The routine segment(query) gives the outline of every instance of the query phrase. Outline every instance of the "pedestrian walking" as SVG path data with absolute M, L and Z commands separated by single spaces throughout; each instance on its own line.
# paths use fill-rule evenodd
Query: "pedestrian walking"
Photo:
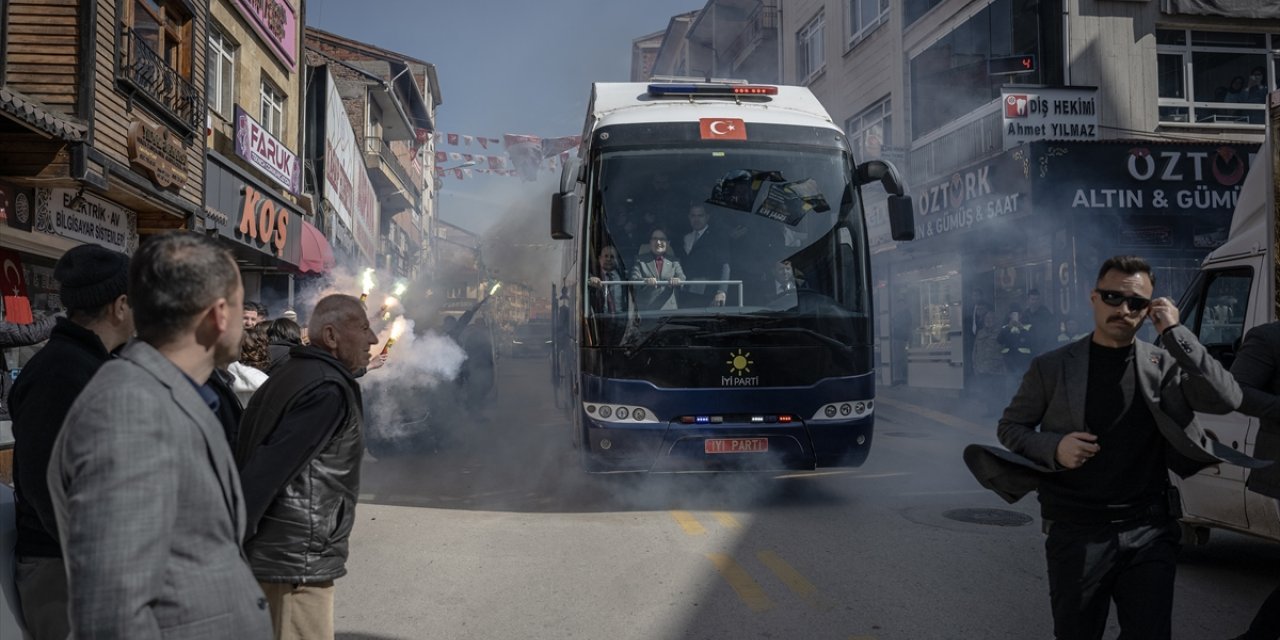
M 1096 324 L 1091 340 L 1074 342 L 1034 359 L 998 425 L 999 440 L 1008 450 L 972 445 L 965 450 L 965 461 L 980 483 L 1012 502 L 1038 489 L 1043 523 L 1055 637 L 1060 640 L 1101 639 L 1113 602 L 1125 638 L 1170 639 L 1173 591 L 1180 532 L 1177 522 L 1179 501 L 1168 480 L 1169 469 L 1186 478 L 1205 467 L 1227 461 L 1254 466 L 1258 462 L 1204 438 L 1193 412 L 1228 413 L 1240 405 L 1241 388 L 1179 321 L 1178 309 L 1168 298 L 1151 298 L 1154 285 L 1150 265 L 1136 256 L 1116 256 L 1103 263 L 1090 298 Z M 1148 316 L 1168 348 L 1160 348 L 1134 338 Z
M 124 348 L 118 358 L 103 365 L 71 407 L 53 448 L 47 478 L 67 572 L 72 636 L 78 639 L 120 639 L 160 638 L 257 640 L 271 637 L 266 602 L 243 558 L 244 501 L 231 452 L 213 409 L 217 396 L 204 384 L 215 367 L 236 360 L 243 325 L 240 320 L 243 291 L 234 258 L 214 240 L 195 233 L 172 232 L 147 239 L 132 259 L 128 289 L 138 337 Z
M 52 450 L 70 406 L 101 366 L 111 358 L 111 352 L 127 342 L 134 332 L 133 314 L 127 301 L 128 256 L 96 245 L 81 245 L 66 252 L 58 261 L 53 272 L 67 316 L 58 319 L 45 346 L 23 367 L 9 395 L 14 437 L 13 457 L 16 499 L 16 583 L 28 640 L 63 640 L 70 634 L 65 566 L 59 544 L 56 521 L 46 478 Z
M 984 416 L 996 415 L 1009 397 L 1005 393 L 1005 382 L 1006 370 L 999 340 L 1000 331 L 994 311 L 986 311 L 979 320 L 979 327 L 974 337 L 973 360 L 974 389 Z
M 359 487 L 360 463 L 364 452 L 362 394 L 355 375 L 370 364 L 370 348 L 379 341 L 370 328 L 366 308 L 358 299 L 341 294 L 323 297 L 309 317 L 310 346 L 296 346 L 249 402 L 235 450 L 245 491 L 250 527 L 245 549 L 254 574 L 269 601 L 273 629 L 278 640 L 321 640 L 334 638 L 334 581 L 347 573 L 345 565 Z
M 1253 328 L 1247 333 L 1232 365 L 1231 372 L 1242 389 L 1243 399 L 1238 410 L 1242 413 L 1260 418 L 1260 426 L 1253 457 L 1274 461 L 1280 459 L 1280 322 L 1273 322 Z M 1265 600 L 1255 615 L 1246 633 L 1234 640 L 1280 640 L 1280 586 L 1277 586 Z M 1280 499 L 1280 464 L 1254 470 L 1249 474 L 1246 485 L 1249 490 L 1273 498 Z

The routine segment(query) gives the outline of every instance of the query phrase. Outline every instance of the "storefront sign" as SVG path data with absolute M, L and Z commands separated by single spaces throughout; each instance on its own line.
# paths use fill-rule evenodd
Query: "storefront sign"
M 205 228 L 217 231 L 222 236 L 295 267 L 301 262 L 301 231 L 302 215 L 299 209 L 280 198 L 277 192 L 266 188 L 265 184 L 249 178 L 245 172 L 223 157 L 211 151 L 206 163 Z
M 90 193 L 73 189 L 41 189 L 36 189 L 36 213 L 35 230 L 87 243 L 95 244 L 130 255 L 136 248 L 138 241 L 135 212 Z
M 135 119 L 130 125 L 128 133 L 128 156 L 131 163 L 143 169 L 159 187 L 175 190 L 180 189 L 189 180 L 186 168 L 187 153 L 186 146 L 166 128 L 150 125 Z
M 1013 152 L 1007 152 L 988 162 L 955 172 L 948 178 L 924 185 L 915 191 L 916 239 L 927 238 L 951 233 L 970 228 L 994 224 L 1000 221 L 1029 213 L 1029 190 L 1027 149 L 1020 149 Z
M 1039 140 L 1096 140 L 1099 136 L 1098 116 L 1099 106 L 1096 87 L 1061 88 L 1037 88 L 1021 89 L 1005 86 L 1002 90 L 1004 147 L 1008 150 L 1023 143 Z
M 266 130 L 237 104 L 235 108 L 235 150 L 236 154 L 267 175 L 275 182 L 296 195 L 302 192 L 301 166 L 298 157 L 284 144 Z
M 291 71 L 297 71 L 297 56 L 298 24 L 296 12 L 287 0 L 235 0 L 234 4 L 259 36 L 264 40 L 274 55 Z
M 366 262 L 372 262 L 376 255 L 376 231 L 378 227 L 378 203 L 364 163 L 362 148 L 358 144 L 332 75 L 326 71 L 326 97 L 324 198 L 335 212 L 340 222 L 351 231 L 355 241 Z

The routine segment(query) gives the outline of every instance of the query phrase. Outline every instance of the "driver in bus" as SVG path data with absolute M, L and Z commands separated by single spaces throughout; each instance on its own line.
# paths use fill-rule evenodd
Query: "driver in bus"
M 660 226 L 652 229 L 649 242 L 649 253 L 638 258 L 631 271 L 631 280 L 643 280 L 644 284 L 635 294 L 636 307 L 640 310 L 673 309 L 677 308 L 674 291 L 686 277 L 679 262 L 670 253 L 669 235 Z M 661 279 L 666 284 L 658 284 Z

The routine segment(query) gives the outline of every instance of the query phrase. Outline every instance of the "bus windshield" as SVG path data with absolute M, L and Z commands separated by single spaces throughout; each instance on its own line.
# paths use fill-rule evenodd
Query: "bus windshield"
M 732 335 L 734 343 L 803 344 L 835 340 L 843 344 L 866 341 L 858 337 L 869 321 L 865 242 L 856 193 L 850 182 L 851 158 L 840 149 L 791 145 L 713 146 L 706 143 L 672 148 L 607 150 L 593 160 L 586 240 L 584 314 L 594 346 L 684 346 L 715 335 Z

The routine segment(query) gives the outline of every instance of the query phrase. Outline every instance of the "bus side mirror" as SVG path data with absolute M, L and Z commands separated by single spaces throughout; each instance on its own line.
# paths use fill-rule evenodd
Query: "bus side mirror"
M 910 241 L 914 239 L 915 233 L 913 210 L 913 203 L 911 198 L 903 195 L 890 195 L 887 200 L 891 236 L 894 241 Z
M 552 238 L 558 240 L 572 239 L 573 235 L 569 227 L 569 215 L 577 209 L 577 194 L 572 192 L 553 194 L 551 208 L 550 233 Z
M 887 161 L 873 160 L 858 165 L 855 171 L 855 182 L 860 186 L 879 181 L 889 196 L 887 201 L 891 235 L 894 241 L 913 241 L 915 234 L 912 198 L 905 195 L 904 184 L 895 166 Z

